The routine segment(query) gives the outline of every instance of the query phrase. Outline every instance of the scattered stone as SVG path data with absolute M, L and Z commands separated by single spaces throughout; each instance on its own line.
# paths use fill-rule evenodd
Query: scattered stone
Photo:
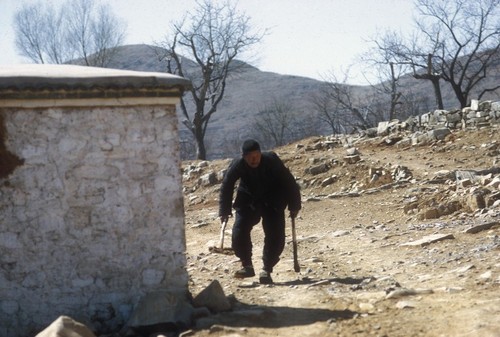
M 208 223 L 206 222 L 200 222 L 191 226 L 193 228 L 199 228 L 203 227 L 208 226 Z
M 401 244 L 400 246 L 421 246 L 421 247 L 440 241 L 448 239 L 454 239 L 454 238 L 453 234 L 434 234 L 432 235 L 426 236 L 419 240 L 409 242 Z
M 217 280 L 213 280 L 210 284 L 193 299 L 193 303 L 195 307 L 207 307 L 212 311 L 216 313 L 231 310 L 231 304 L 228 299 L 225 295 L 221 285 Z
M 429 138 L 432 138 L 438 140 L 444 140 L 446 136 L 450 134 L 451 132 L 451 130 L 447 128 L 443 128 L 439 129 L 436 129 L 429 131 Z
M 410 296 L 425 294 L 432 294 L 434 290 L 430 289 L 414 289 L 400 288 L 402 289 L 398 289 L 391 291 L 388 295 L 387 293 L 386 299 L 394 299 L 403 297 Z
M 199 182 L 200 185 L 205 187 L 210 186 L 212 186 L 218 183 L 217 174 L 214 172 L 210 172 L 200 177 Z
M 375 307 L 372 303 L 368 303 L 362 302 L 363 303 L 359 303 L 359 305 L 358 305 L 361 312 L 370 313 L 374 313 L 376 308 Z
M 464 230 L 464 233 L 473 234 L 478 233 L 482 231 L 487 230 L 496 226 L 500 224 L 500 222 L 496 221 L 493 222 L 485 223 L 484 224 L 474 225 Z
M 361 159 L 360 155 L 356 154 L 357 155 L 346 156 L 344 157 L 344 161 L 349 164 L 353 164 L 359 162 Z
M 460 292 L 464 290 L 464 288 L 458 287 L 440 287 L 442 288 L 438 288 L 434 289 L 435 292 L 450 293 L 456 293 Z
M 255 288 L 259 286 L 259 283 L 258 283 L 254 281 L 250 282 L 242 282 L 238 284 L 238 287 L 241 288 Z
M 212 326 L 211 326 L 209 330 L 209 334 L 220 332 L 229 333 L 231 333 L 231 335 L 227 335 L 225 336 L 232 337 L 237 337 L 241 335 L 237 334 L 234 334 L 240 332 L 244 332 L 247 330 L 244 328 L 235 328 L 216 324 Z
M 480 275 L 479 276 L 478 278 L 482 280 L 486 280 L 484 281 L 491 280 L 492 278 L 492 271 L 490 270 Z
M 351 147 L 353 148 L 348 148 L 346 151 L 347 156 L 352 156 L 359 155 L 360 153 L 358 149 L 359 148 L 357 148 Z
M 330 168 L 330 166 L 329 165 L 325 163 L 321 163 L 321 164 L 307 168 L 305 171 L 306 175 L 307 174 L 315 175 L 327 172 Z
M 321 182 L 321 186 L 324 187 L 325 187 L 332 184 L 337 180 L 337 176 L 335 175 L 330 177 L 329 177 L 325 179 Z
M 338 237 L 345 236 L 350 234 L 350 232 L 346 230 L 338 230 L 334 232 L 330 235 L 333 237 Z
M 410 308 L 414 308 L 416 307 L 416 303 L 412 301 L 398 301 L 396 304 L 396 308 L 401 309 Z
M 455 273 L 462 274 L 470 270 L 475 268 L 475 266 L 473 265 L 466 265 L 466 266 L 455 269 L 450 271 L 450 273 Z
M 36 335 L 36 337 L 96 337 L 94 333 L 87 327 L 81 323 L 78 322 L 67 316 L 60 316 L 51 324 L 45 329 L 41 332 Z

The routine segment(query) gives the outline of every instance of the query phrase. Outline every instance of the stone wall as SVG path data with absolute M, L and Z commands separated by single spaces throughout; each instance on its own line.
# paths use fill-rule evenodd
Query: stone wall
M 445 127 L 456 129 L 457 128 L 472 127 L 489 126 L 493 124 L 500 123 L 500 102 L 486 101 L 480 102 L 477 100 L 472 100 L 470 107 L 466 107 L 462 109 L 452 110 L 437 110 L 415 117 L 415 121 L 419 126 L 428 128 Z
M 2 172 L 0 182 L 0 336 L 32 336 L 61 315 L 68 315 L 99 332 L 113 331 L 126 323 L 140 298 L 153 291 L 169 289 L 186 293 L 188 277 L 185 268 L 185 249 L 184 216 L 176 115 L 174 98 L 167 98 L 174 103 L 143 105 L 102 104 L 67 107 L 3 107 L 0 99 L 0 150 L 0 165 L 6 164 L 5 158 L 16 158 L 15 164 Z
M 433 137 L 436 130 L 445 130 L 454 129 L 461 129 L 496 125 L 500 123 L 500 102 L 472 100 L 470 107 L 466 107 L 462 109 L 450 110 L 437 110 L 419 115 L 410 117 L 406 121 L 395 120 L 379 122 L 377 127 L 365 131 L 368 136 L 383 136 L 392 133 L 406 130 L 414 132 L 426 132 L 423 138 L 427 138 L 427 132 L 431 132 L 431 138 L 436 138 Z M 415 135 L 415 138 L 419 135 Z
M 1 111 L 8 136 L 7 147 L 25 161 L 9 177 L 2 179 L 0 190 L 0 248 L 1 252 L 0 263 L 0 323 L 2 336 L 13 336 L 13 329 L 23 327 L 43 327 L 62 314 L 70 315 L 97 328 L 111 328 L 123 323 L 130 313 L 134 304 L 145 291 L 165 287 L 185 287 L 187 283 L 184 255 L 183 209 L 176 130 L 175 107 L 145 107 L 131 109 L 116 108 L 68 109 L 60 108 L 47 110 L 9 109 Z

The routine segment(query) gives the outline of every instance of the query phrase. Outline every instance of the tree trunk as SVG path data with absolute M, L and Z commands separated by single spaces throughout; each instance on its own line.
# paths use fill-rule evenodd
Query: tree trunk
M 440 89 L 439 78 L 438 76 L 433 76 L 435 77 L 430 78 L 430 80 L 432 83 L 434 90 L 436 102 L 438 109 L 444 109 L 443 101 L 442 98 L 442 94 Z
M 441 77 L 439 74 L 433 74 L 432 69 L 433 69 L 432 62 L 432 54 L 428 54 L 427 59 L 427 73 L 425 74 L 420 75 L 418 74 L 414 74 L 414 78 L 419 79 L 423 79 L 430 80 L 433 86 L 437 108 L 438 109 L 444 109 L 444 107 L 442 99 L 442 95 L 439 82 Z
M 203 138 L 199 138 L 197 135 L 196 140 L 196 158 L 199 160 L 206 160 L 206 150 Z

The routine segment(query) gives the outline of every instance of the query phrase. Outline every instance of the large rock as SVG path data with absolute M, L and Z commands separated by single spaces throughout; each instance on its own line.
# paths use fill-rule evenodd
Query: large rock
M 220 284 L 217 280 L 213 280 L 209 285 L 209 286 L 202 291 L 194 298 L 193 303 L 195 307 L 206 307 L 214 312 L 220 312 L 227 311 L 231 309 L 231 304 L 225 295 L 223 290 Z
M 185 326 L 190 326 L 192 318 L 193 310 L 188 294 L 183 291 L 175 291 L 163 290 L 149 293 L 140 300 L 127 325 L 132 328 L 141 328 L 147 326 L 151 326 L 163 324 L 181 324 Z
M 38 337 L 96 337 L 94 333 L 87 327 L 81 323 L 78 322 L 67 316 L 61 316 L 54 321 L 54 322 L 41 332 L 35 336 Z

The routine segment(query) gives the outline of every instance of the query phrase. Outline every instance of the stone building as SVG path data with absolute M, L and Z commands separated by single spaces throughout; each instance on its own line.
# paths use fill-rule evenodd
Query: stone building
M 175 106 L 191 83 L 186 79 L 168 74 L 116 70 L 66 65 L 21 65 L 0 68 L 0 336 L 32 336 L 64 313 L 98 331 L 112 331 L 126 323 L 140 298 L 151 292 L 168 289 L 181 292 L 188 292 L 185 252 L 184 217 L 176 111 Z

